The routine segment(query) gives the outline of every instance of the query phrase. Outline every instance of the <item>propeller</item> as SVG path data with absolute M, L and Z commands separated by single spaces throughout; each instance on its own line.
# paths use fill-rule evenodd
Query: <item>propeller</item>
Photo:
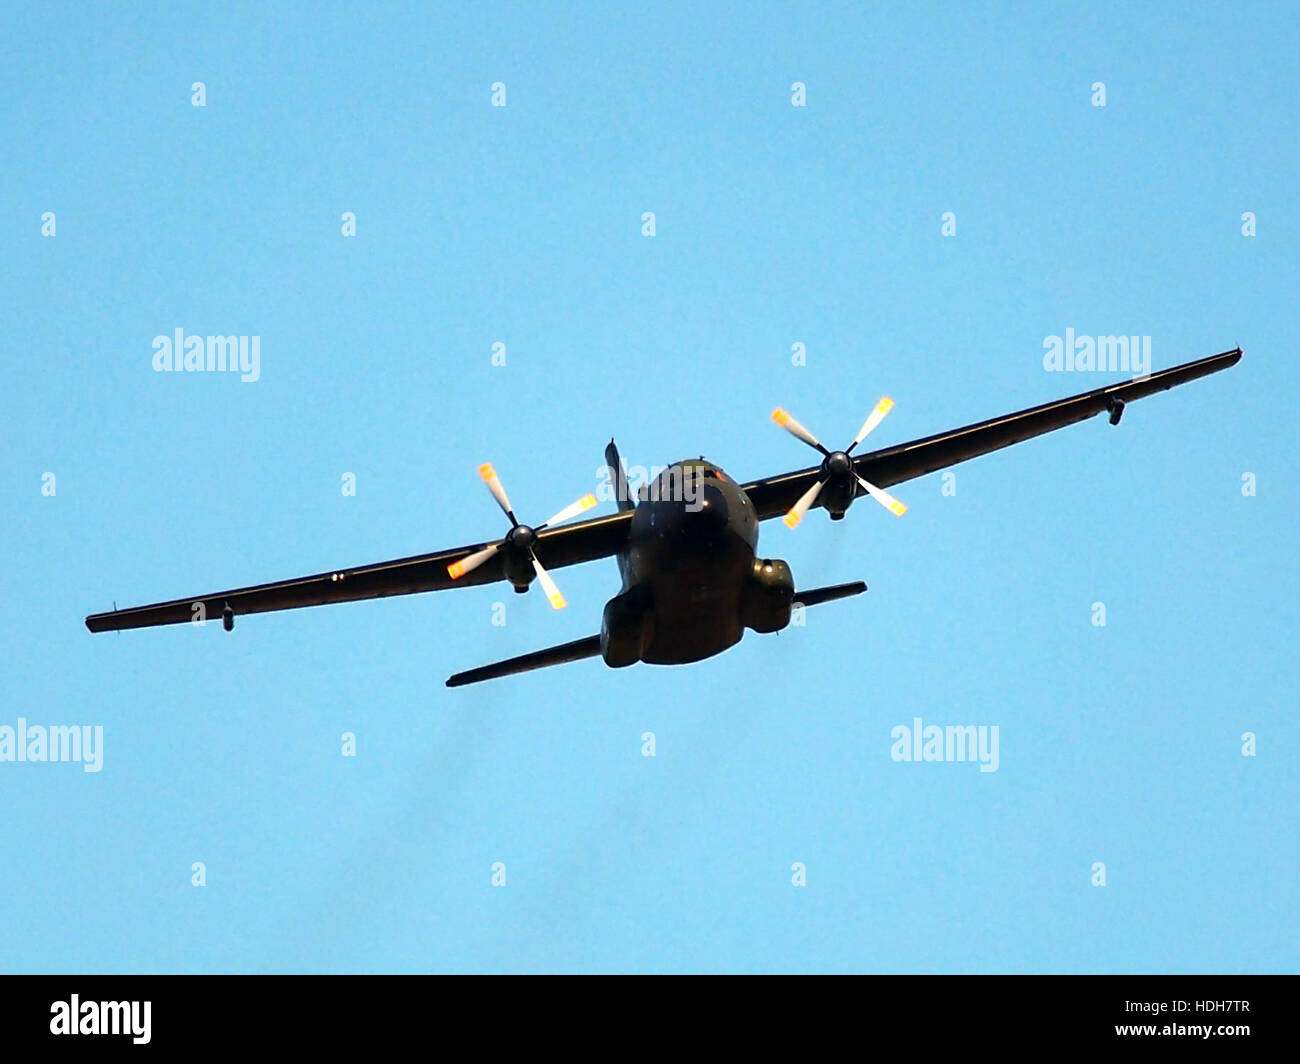
M 889 397 L 882 397 L 868 416 L 851 444 L 842 451 L 830 451 L 798 421 L 780 407 L 773 411 L 772 419 L 789 433 L 820 452 L 824 456 L 819 478 L 799 499 L 783 519 L 788 527 L 795 528 L 829 484 L 833 498 L 826 504 L 833 519 L 840 519 L 856 494 L 856 485 L 896 516 L 902 516 L 907 510 L 906 505 L 858 475 L 850 454 L 883 420 L 895 404 Z
M 504 538 L 448 566 L 448 573 L 454 581 L 477 568 L 500 551 L 504 551 L 506 575 L 518 591 L 524 591 L 535 574 L 554 609 L 564 609 L 566 601 L 554 581 L 536 558 L 535 549 L 538 534 L 546 528 L 568 520 L 596 506 L 598 502 L 592 493 L 585 495 L 537 526 L 524 525 L 517 520 L 503 486 L 492 465 L 486 463 L 479 467 L 479 473 L 498 504 L 511 523 L 511 529 Z

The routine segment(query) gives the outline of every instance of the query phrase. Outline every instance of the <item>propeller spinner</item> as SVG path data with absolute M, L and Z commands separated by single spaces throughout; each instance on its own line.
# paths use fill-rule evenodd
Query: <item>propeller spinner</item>
M 517 520 L 500 480 L 491 464 L 486 463 L 479 467 L 479 473 L 511 524 L 511 529 L 501 541 L 486 547 L 449 566 L 448 573 L 454 581 L 480 566 L 500 551 L 505 551 L 505 574 L 517 591 L 525 591 L 533 575 L 539 580 L 553 609 L 565 608 L 566 602 L 558 587 L 536 557 L 535 548 L 538 534 L 546 528 L 570 519 L 596 506 L 598 502 L 592 493 L 585 495 L 538 526 L 527 526 Z
M 843 451 L 830 451 L 800 423 L 784 410 L 778 407 L 771 416 L 774 421 L 797 438 L 820 452 L 824 457 L 819 478 L 795 504 L 783 519 L 788 527 L 795 528 L 825 489 L 830 488 L 827 506 L 833 519 L 840 519 L 856 494 L 857 485 L 884 507 L 897 516 L 902 516 L 906 511 L 906 505 L 858 475 L 850 454 L 881 422 L 894 406 L 892 399 L 883 396 L 868 416 L 853 442 Z

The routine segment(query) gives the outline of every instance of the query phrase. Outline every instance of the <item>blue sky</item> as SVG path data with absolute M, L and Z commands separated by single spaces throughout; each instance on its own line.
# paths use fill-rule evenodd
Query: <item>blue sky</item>
M 103 726 L 104 767 L 0 762 L 0 971 L 723 971 L 1268 972 L 1297 970 L 1297 627 L 1294 344 L 1298 321 L 1294 5 L 979 5 L 400 6 L 161 5 L 8 5 L 0 78 L 4 394 L 0 722 Z M 85 613 L 452 547 L 505 530 L 474 469 L 493 460 L 519 512 L 536 521 L 596 485 L 603 444 L 614 435 L 629 463 L 649 466 L 703 453 L 742 481 L 808 465 L 809 452 L 767 420 L 780 403 L 829 441 L 846 443 L 881 393 L 898 403 L 872 445 L 892 444 L 1111 382 L 1114 375 L 1044 371 L 1043 339 L 1065 333 L 1150 335 L 1155 369 L 1243 345 L 1238 368 L 1131 406 L 1119 430 L 1098 419 L 957 468 L 953 496 L 937 474 L 898 487 L 902 520 L 865 501 L 835 526 L 818 510 L 796 531 L 765 524 L 760 551 L 789 561 L 801 587 L 865 578 L 869 594 L 809 611 L 806 624 L 690 667 L 608 670 L 592 661 L 451 692 L 442 681 L 460 669 L 593 633 L 618 580 L 613 560 L 555 572 L 569 608 L 495 587 L 245 618 L 228 637 L 215 625 L 89 636 Z M 152 338 L 176 330 L 261 337 L 261 379 L 152 371 Z M 999 727 L 999 769 L 891 761 L 891 729 L 914 720 Z

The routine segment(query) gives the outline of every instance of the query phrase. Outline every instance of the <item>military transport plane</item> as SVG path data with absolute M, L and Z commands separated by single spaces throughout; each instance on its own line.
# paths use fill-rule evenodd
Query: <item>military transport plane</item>
M 493 466 L 483 465 L 479 472 L 511 525 L 504 538 L 440 552 L 90 616 L 85 623 L 92 633 L 195 621 L 220 614 L 227 632 L 240 615 L 507 581 L 518 592 L 526 592 L 535 577 L 556 609 L 566 604 L 548 570 L 614 555 L 622 578 L 622 590 L 605 605 L 600 634 L 453 675 L 446 683 L 454 687 L 596 656 L 613 668 L 635 663 L 684 664 L 716 655 L 739 642 L 746 628 L 764 634 L 786 628 L 796 602 L 806 607 L 862 593 L 867 585 L 855 582 L 797 592 L 787 562 L 757 557 L 758 522 L 781 515 L 792 529 L 814 505 L 838 521 L 857 497 L 867 495 L 897 516 L 907 509 L 886 488 L 1103 413 L 1117 426 L 1127 403 L 1236 365 L 1243 353 L 1239 348 L 1162 371 L 860 456 L 852 452 L 878 426 L 894 404 L 885 398 L 876 405 L 849 446 L 831 451 L 791 416 L 778 408 L 772 419 L 823 456 L 820 465 L 741 484 L 704 459 L 676 462 L 633 499 L 613 440 L 604 452 L 617 498 L 617 513 L 564 524 L 597 504 L 589 494 L 535 527 L 519 522 Z

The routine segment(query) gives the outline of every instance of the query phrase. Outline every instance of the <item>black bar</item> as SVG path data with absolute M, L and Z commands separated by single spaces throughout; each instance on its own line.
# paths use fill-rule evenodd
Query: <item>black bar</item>
M 450 1050 L 456 1058 L 520 1045 L 533 1056 L 571 1049 L 619 1059 L 618 1047 L 650 1039 L 668 1053 L 689 1045 L 691 1057 L 710 1046 L 747 1047 L 803 1046 L 810 1059 L 822 1059 L 830 1045 L 856 1046 L 855 1055 L 873 1056 L 870 1047 L 906 1058 L 931 1059 L 936 1048 L 1002 1057 L 1008 1048 L 1038 1051 L 1034 1059 L 1054 1060 L 1082 1049 L 1114 1049 L 1126 1044 L 1136 1053 L 1178 1058 L 1200 1046 L 1222 1059 L 1238 1059 L 1244 1050 L 1295 1049 L 1296 976 L 902 976 L 820 977 L 748 979 L 723 987 L 710 978 L 636 977 L 635 986 L 607 978 L 458 979 L 432 976 L 0 976 L 0 1042 L 9 1060 L 44 1059 L 34 1054 L 69 1045 L 98 1050 L 112 1043 L 132 1052 L 160 1050 L 171 1060 L 179 1050 L 328 1049 L 332 1060 L 354 1050 L 401 1049 L 426 1057 Z M 137 1003 L 134 1016 L 142 1020 L 149 1002 L 148 1042 L 136 1042 L 143 1034 L 52 1033 L 69 1013 L 74 993 L 85 1023 L 87 1002 L 98 1019 L 100 1002 Z M 1211 1028 L 1211 1034 L 1178 1032 L 1179 1027 Z

